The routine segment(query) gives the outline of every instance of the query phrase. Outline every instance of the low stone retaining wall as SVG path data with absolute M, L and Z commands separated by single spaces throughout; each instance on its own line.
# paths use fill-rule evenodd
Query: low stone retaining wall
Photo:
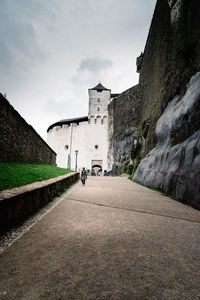
M 0 192 L 0 235 L 1 235 L 11 228 L 19 225 L 29 216 L 38 210 L 54 198 L 61 192 L 62 192 L 69 187 L 79 179 L 79 173 L 72 172 L 68 174 L 47 180 L 30 184 L 24 186 L 11 189 Z

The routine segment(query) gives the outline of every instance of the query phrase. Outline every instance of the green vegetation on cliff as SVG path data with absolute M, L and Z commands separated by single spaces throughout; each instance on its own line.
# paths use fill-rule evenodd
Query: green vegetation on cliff
M 52 178 L 59 176 L 64 175 L 70 172 L 72 172 L 71 171 L 67 169 L 59 168 L 55 166 L 43 164 L 33 164 L 13 163 L 0 163 L 0 191 L 32 183 L 38 181 L 46 180 Z

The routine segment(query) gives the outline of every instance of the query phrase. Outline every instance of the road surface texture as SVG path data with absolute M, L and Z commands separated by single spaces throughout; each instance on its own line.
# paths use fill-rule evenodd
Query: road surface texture
M 0 299 L 18 300 L 59 299 L 71 300 L 76 299 L 106 299 L 171 300 L 180 299 L 195 300 L 200 299 L 200 212 L 166 197 L 149 189 L 134 183 L 124 177 L 89 177 L 85 187 L 78 183 L 71 191 L 64 194 L 58 204 L 11 245 L 0 254 Z

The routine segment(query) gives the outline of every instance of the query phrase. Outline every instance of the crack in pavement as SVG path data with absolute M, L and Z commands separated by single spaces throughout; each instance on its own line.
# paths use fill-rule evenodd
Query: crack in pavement
M 149 212 L 141 210 L 126 208 L 116 206 L 108 205 L 100 203 L 93 202 L 81 200 L 80 199 L 76 199 L 67 197 L 66 199 L 69 200 L 84 203 L 93 205 L 106 207 L 108 208 L 112 208 L 120 210 L 130 211 L 139 213 L 153 215 L 162 217 L 171 218 L 175 219 L 189 222 L 194 223 L 200 224 L 200 221 L 189 220 L 189 219 L 173 216 L 162 214 L 151 212 Z

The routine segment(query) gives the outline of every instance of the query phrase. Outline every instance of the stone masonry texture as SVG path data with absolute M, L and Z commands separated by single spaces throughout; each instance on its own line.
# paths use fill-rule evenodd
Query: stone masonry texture
M 141 122 L 149 119 L 149 131 L 145 142 L 144 153 L 146 154 L 156 145 L 155 129 L 157 121 L 163 113 L 170 101 L 177 95 L 184 95 L 191 77 L 197 73 L 200 69 L 200 42 L 199 38 L 200 30 L 200 21 L 198 17 L 200 13 L 199 1 L 191 0 L 192 1 L 181 0 L 180 16 L 179 21 L 175 24 L 171 23 L 171 12 L 167 0 L 158 0 L 156 6 L 145 48 L 143 60 L 140 73 L 141 101 Z
M 141 104 L 140 97 L 140 89 L 139 84 L 127 90 L 112 100 L 108 107 L 109 115 L 109 157 L 114 157 L 114 161 L 119 167 L 123 164 L 129 162 L 131 158 L 131 154 L 133 147 L 134 138 L 138 137 L 137 136 L 137 125 L 140 119 Z
M 0 93 L 0 136 L 1 140 L 0 145 L 0 162 L 14 162 L 33 163 L 56 164 L 56 154 L 48 145 L 38 134 L 20 115 Z
M 165 113 L 167 106 L 177 97 L 177 102 L 174 106 L 173 115 L 177 110 L 180 102 L 183 112 L 188 109 L 183 107 L 186 101 L 181 101 L 187 93 L 187 104 L 192 100 L 192 95 L 188 94 L 187 88 L 192 77 L 196 75 L 200 70 L 200 8 L 199 1 L 195 0 L 174 0 L 171 8 L 168 0 L 157 0 L 153 17 L 143 55 L 140 71 L 139 85 L 137 85 L 136 102 L 129 102 L 129 93 L 124 92 L 110 104 L 110 121 L 111 128 L 109 134 L 109 138 L 114 140 L 110 144 L 109 155 L 113 154 L 113 165 L 121 167 L 129 162 L 136 160 L 138 153 L 141 158 L 148 157 L 152 150 L 159 151 L 159 142 L 156 133 L 156 129 L 158 121 Z M 199 208 L 200 190 L 194 187 L 194 182 L 190 179 L 190 188 L 187 179 L 196 178 L 200 178 L 199 159 L 199 142 L 193 137 L 197 137 L 199 129 L 199 97 L 195 91 L 197 96 L 194 107 L 186 114 L 181 112 L 179 120 L 175 115 L 172 119 L 177 120 L 178 124 L 173 124 L 168 146 L 176 151 L 177 160 L 170 156 L 172 150 L 162 152 L 171 160 L 171 164 L 160 165 L 162 172 L 155 168 L 155 178 L 151 173 L 152 179 L 150 181 L 148 164 L 142 163 L 135 177 L 139 182 L 152 187 L 156 187 L 172 195 L 177 199 Z M 131 136 L 129 142 L 130 149 L 126 149 L 127 139 L 126 134 L 133 129 L 134 128 L 136 135 Z M 192 159 L 191 163 L 197 167 L 192 168 L 184 166 L 189 165 L 189 156 Z M 171 174 L 169 184 L 167 184 L 166 174 Z M 159 152 L 156 152 L 155 157 L 159 157 Z M 121 111 L 121 117 L 119 117 L 118 111 Z M 133 119 L 136 111 L 137 118 Z M 123 95 L 123 105 L 121 99 L 121 95 Z M 159 177 L 159 185 L 157 180 L 154 179 Z M 134 86 L 132 89 L 134 95 Z M 191 146 L 185 147 L 186 144 Z M 163 136 L 164 132 L 160 132 Z

